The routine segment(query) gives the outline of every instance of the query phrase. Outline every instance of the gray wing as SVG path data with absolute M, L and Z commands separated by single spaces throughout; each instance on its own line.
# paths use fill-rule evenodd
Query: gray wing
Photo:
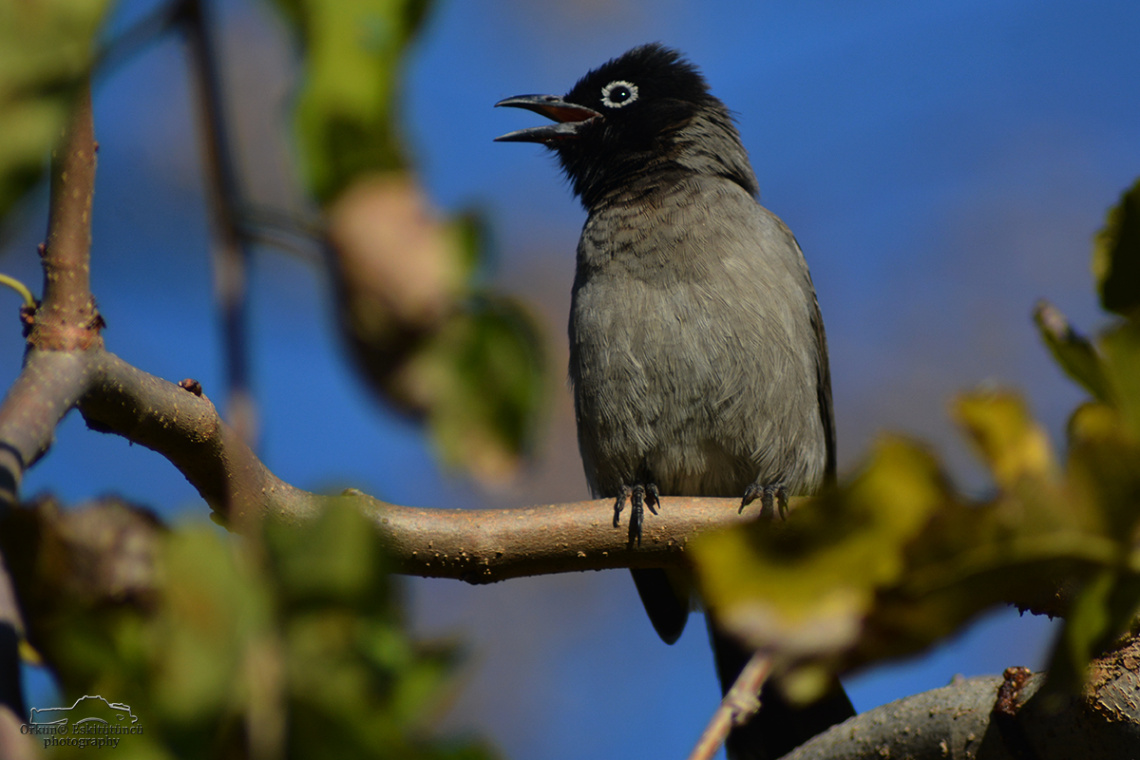
M 834 485 L 837 475 L 837 448 L 827 338 L 821 311 L 812 285 L 813 308 L 811 321 L 817 342 L 816 391 L 819 407 L 820 419 L 823 427 L 826 452 L 826 460 L 824 478 L 824 485 Z M 795 244 L 799 249 L 798 239 Z M 810 273 L 808 277 L 810 283 Z

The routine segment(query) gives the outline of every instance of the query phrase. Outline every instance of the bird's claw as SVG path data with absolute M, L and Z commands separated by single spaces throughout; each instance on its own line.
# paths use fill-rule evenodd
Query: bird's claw
M 788 497 L 785 485 L 781 481 L 762 485 L 755 483 L 749 485 L 742 499 L 739 512 L 743 511 L 745 507 L 757 499 L 761 500 L 761 516 L 770 516 L 777 514 L 782 519 L 786 518 L 788 511 Z
M 655 484 L 638 484 L 633 486 L 623 485 L 614 505 L 614 519 L 613 524 L 616 529 L 620 523 L 620 515 L 628 498 L 631 508 L 629 528 L 629 540 L 630 544 L 636 543 L 640 547 L 644 517 L 644 512 L 646 508 L 654 515 L 658 514 L 656 507 L 660 506 L 659 490 Z

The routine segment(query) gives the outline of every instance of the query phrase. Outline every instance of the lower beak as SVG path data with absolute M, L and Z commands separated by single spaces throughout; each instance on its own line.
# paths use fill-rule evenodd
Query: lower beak
M 579 130 L 587 124 L 603 117 L 600 113 L 584 106 L 568 102 L 559 97 L 550 95 L 524 95 L 504 99 L 495 104 L 496 107 L 513 107 L 522 108 L 536 112 L 556 122 L 553 124 L 513 131 L 495 138 L 495 141 L 508 142 L 534 142 L 547 144 L 577 137 Z

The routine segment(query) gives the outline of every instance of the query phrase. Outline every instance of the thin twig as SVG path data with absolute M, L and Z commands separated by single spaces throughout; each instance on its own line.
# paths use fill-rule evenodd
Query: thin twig
M 741 725 L 754 715 L 761 706 L 757 696 L 771 670 L 772 663 L 770 657 L 760 652 L 756 652 L 742 670 L 713 715 L 690 755 L 688 760 L 710 760 L 724 743 L 733 727 Z
M 324 260 L 324 246 L 327 233 L 323 221 L 315 216 L 257 205 L 248 204 L 238 212 L 241 233 L 249 242 L 268 245 L 309 264 L 318 265 Z
M 214 32 L 207 17 L 208 7 L 206 0 L 187 0 L 185 28 L 189 44 L 191 68 L 196 77 L 200 113 L 202 118 L 201 129 L 213 219 L 217 239 L 213 248 L 215 297 L 219 308 L 227 378 L 227 415 L 242 440 L 252 443 L 257 437 L 257 415 L 251 389 L 247 309 L 248 270 L 251 257 L 249 242 L 242 233 L 238 210 L 242 205 L 234 147 L 231 142 L 220 70 L 220 60 Z
M 168 0 L 159 5 L 114 38 L 110 40 L 99 50 L 93 70 L 101 78 L 105 77 L 149 45 L 157 42 L 177 27 L 184 18 L 186 0 Z
M 317 244 L 327 236 L 326 221 L 318 215 L 251 203 L 239 209 L 239 216 L 248 228 L 260 227 L 270 229 L 280 234 L 294 236 L 311 244 Z

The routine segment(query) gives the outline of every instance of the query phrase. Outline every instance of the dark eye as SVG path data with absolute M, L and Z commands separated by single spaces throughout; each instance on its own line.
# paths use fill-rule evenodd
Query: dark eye
M 612 108 L 620 108 L 638 99 L 638 89 L 636 85 L 624 80 L 616 80 L 603 87 L 601 97 L 603 105 Z

